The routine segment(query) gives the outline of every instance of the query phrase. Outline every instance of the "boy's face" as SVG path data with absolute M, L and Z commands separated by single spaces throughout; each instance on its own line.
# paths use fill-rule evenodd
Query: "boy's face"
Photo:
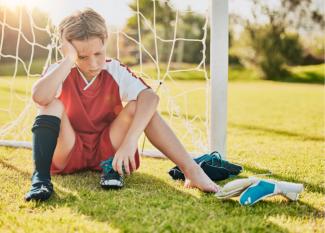
M 97 37 L 93 37 L 86 40 L 72 40 L 72 42 L 71 42 L 76 49 L 78 54 L 78 57 L 76 61 L 76 64 L 85 76 L 88 79 L 92 78 L 100 73 L 105 63 L 106 55 L 105 57 L 106 47 L 106 43 L 102 43 L 104 42 L 99 38 Z

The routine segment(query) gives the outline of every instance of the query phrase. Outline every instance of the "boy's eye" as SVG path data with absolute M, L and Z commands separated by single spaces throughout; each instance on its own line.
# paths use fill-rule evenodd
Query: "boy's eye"
M 80 56 L 79 55 L 79 59 L 82 60 L 86 59 L 86 57 Z
M 96 57 L 97 56 L 101 55 L 101 53 L 95 53 Z

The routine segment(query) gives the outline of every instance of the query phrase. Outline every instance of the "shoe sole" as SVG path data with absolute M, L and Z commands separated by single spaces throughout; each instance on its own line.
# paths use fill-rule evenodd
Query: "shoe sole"
M 107 185 L 109 186 L 105 185 L 101 185 L 102 188 L 107 190 L 110 189 L 119 189 L 123 188 L 123 186 L 119 186 Z

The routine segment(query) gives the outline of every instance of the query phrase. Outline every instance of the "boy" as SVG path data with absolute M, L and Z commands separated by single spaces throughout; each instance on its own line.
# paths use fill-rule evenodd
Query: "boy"
M 175 163 L 183 172 L 186 178 L 185 187 L 195 187 L 207 192 L 218 192 L 218 187 L 202 170 L 194 161 L 156 110 L 160 98 L 141 79 L 136 77 L 130 70 L 118 61 L 114 60 L 105 60 L 107 31 L 104 19 L 97 13 L 91 9 L 85 9 L 65 18 L 59 25 L 59 31 L 62 44 L 60 49 L 64 58 L 58 63 L 50 66 L 33 86 L 32 91 L 32 97 L 39 109 L 38 115 L 32 128 L 33 136 L 33 157 L 35 165 L 30 192 L 25 195 L 25 200 L 46 200 L 51 196 L 53 189 L 50 173 L 55 174 L 71 173 L 83 169 L 102 170 L 100 183 L 103 188 L 119 188 L 123 186 L 123 174 L 129 175 L 139 167 L 139 154 L 137 150 L 137 143 L 140 136 L 143 131 L 154 146 Z M 128 102 L 123 109 L 122 101 Z M 100 164 L 108 167 L 101 169 Z M 107 162 L 112 158 L 112 164 Z

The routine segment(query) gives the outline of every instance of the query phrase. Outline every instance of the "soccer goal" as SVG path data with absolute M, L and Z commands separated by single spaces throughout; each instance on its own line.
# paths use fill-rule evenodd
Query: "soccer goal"
M 133 14 L 124 28 L 117 28 L 109 26 L 109 39 L 108 56 L 119 59 L 122 63 L 126 63 L 135 73 L 146 81 L 160 97 L 159 111 L 189 152 L 194 155 L 216 150 L 226 157 L 227 100 L 228 62 L 228 0 L 210 0 L 210 5 L 206 13 L 198 13 L 190 9 L 181 10 L 174 6 L 172 1 L 153 0 L 144 5 L 144 1 L 137 0 L 133 2 L 132 10 Z M 13 9 L 1 6 L 0 13 L 0 146 L 31 148 L 31 127 L 38 110 L 31 99 L 31 86 L 40 76 L 44 67 L 61 59 L 58 49 L 59 40 L 56 27 L 48 16 L 38 10 L 21 7 Z M 158 157 L 162 156 L 143 135 L 139 143 L 139 149 L 143 155 Z

